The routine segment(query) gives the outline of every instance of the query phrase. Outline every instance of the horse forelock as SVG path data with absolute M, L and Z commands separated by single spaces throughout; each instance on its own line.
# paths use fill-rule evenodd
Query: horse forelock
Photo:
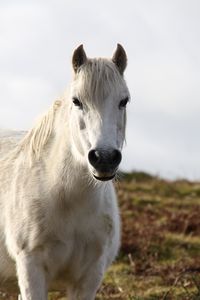
M 79 70 L 75 76 L 74 84 L 78 86 L 77 91 L 80 96 L 82 101 L 90 105 L 100 102 L 104 101 L 115 89 L 115 93 L 119 93 L 121 88 L 125 84 L 125 80 L 119 72 L 115 65 L 111 60 L 103 58 L 99 58 L 95 59 L 89 59 Z

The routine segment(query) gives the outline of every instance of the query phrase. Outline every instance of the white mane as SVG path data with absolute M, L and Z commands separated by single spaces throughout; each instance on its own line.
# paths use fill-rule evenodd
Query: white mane
M 31 161 L 34 157 L 38 159 L 40 157 L 42 150 L 47 143 L 52 133 L 54 123 L 56 112 L 57 112 L 59 107 L 62 105 L 62 101 L 58 100 L 56 100 L 47 112 L 39 119 L 34 127 L 29 131 L 20 144 L 20 148 L 25 150 L 28 151 Z

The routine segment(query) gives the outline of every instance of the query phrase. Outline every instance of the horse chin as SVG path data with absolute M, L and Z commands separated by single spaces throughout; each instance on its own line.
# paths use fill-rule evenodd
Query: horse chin
M 115 176 L 115 174 L 114 174 L 110 176 L 97 176 L 93 174 L 94 178 L 100 181 L 107 181 L 112 180 Z

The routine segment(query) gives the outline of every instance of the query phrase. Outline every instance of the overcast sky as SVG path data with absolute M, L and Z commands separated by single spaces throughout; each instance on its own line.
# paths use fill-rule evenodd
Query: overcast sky
M 42 0 L 0 0 L 0 128 L 9 128 L 22 130 L 31 128 L 37 116 L 47 109 L 54 99 L 61 94 L 71 79 L 71 56 L 74 48 L 83 43 L 88 56 L 111 56 L 118 41 L 122 44 L 127 52 L 129 63 L 125 76 L 132 96 L 132 101 L 128 108 L 127 144 L 125 148 L 122 166 L 125 171 L 135 169 L 148 171 L 168 178 L 185 177 L 191 179 L 200 179 L 200 0 L 145 0 L 113 1 L 103 0 L 99 1 L 85 0 Z

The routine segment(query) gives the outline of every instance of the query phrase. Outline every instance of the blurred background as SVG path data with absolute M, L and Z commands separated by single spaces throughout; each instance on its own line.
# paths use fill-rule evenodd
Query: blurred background
M 80 1 L 64 0 L 28 0 L 1 0 L 0 6 L 0 128 L 20 130 L 27 130 L 32 126 L 37 116 L 47 109 L 54 99 L 63 93 L 71 78 L 71 57 L 73 49 L 83 42 L 87 56 L 112 56 L 118 42 L 122 44 L 127 52 L 129 63 L 125 76 L 133 99 L 128 107 L 127 145 L 125 147 L 122 167 L 123 171 L 141 170 L 170 179 L 185 178 L 192 180 L 200 180 L 200 140 L 199 136 L 200 128 L 200 28 L 200 2 L 196 0 L 149 0 L 109 1 L 103 0 L 95 2 L 91 0 Z
M 200 0 L 112 0 L 108 1 L 76 0 L 0 0 L 0 129 L 27 130 L 34 125 L 34 120 L 50 106 L 53 101 L 63 93 L 71 79 L 71 58 L 73 50 L 82 42 L 89 57 L 100 56 L 111 57 L 118 42 L 126 49 L 129 61 L 125 77 L 131 93 L 131 102 L 128 106 L 127 143 L 124 150 L 122 170 L 127 172 L 116 185 L 122 222 L 122 238 L 121 249 L 117 259 L 106 275 L 97 296 L 96 300 L 196 300 L 200 298 L 200 137 Z M 0 300 L 17 300 L 17 295 L 3 293 L 2 281 L 0 283 Z M 65 293 L 57 292 L 49 295 L 50 300 L 66 300 Z

